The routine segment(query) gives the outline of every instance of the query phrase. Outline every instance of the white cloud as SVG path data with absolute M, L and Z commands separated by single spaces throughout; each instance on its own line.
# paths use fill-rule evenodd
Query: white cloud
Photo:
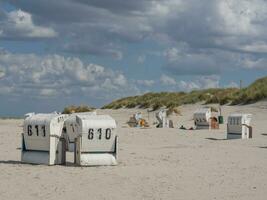
M 240 60 L 241 66 L 242 67 L 246 69 L 267 69 L 267 58 L 262 57 L 258 58 L 255 58 L 248 56 L 246 57 L 245 57 Z
M 212 76 L 204 76 L 200 77 L 199 82 L 198 80 L 199 84 L 203 87 L 201 88 L 219 88 L 219 86 L 220 76 L 214 75 L 210 75 Z
M 46 97 L 55 96 L 57 95 L 57 91 L 54 89 L 41 89 L 40 91 L 40 95 L 43 96 L 48 96 Z
M 225 84 L 225 88 L 239 88 L 240 87 L 236 82 L 232 81 L 230 82 L 226 85 Z
M 165 86 L 169 86 L 170 88 L 168 89 L 173 89 L 183 91 L 189 91 L 201 89 L 214 88 L 218 88 L 219 86 L 220 77 L 216 75 L 206 76 L 196 76 L 195 75 L 194 80 L 188 81 L 183 80 L 177 81 L 173 78 L 167 75 L 163 74 L 160 78 L 160 82 Z
M 51 55 L 41 56 L 33 54 L 13 54 L 8 52 L 0 54 L 0 66 L 1 71 L 5 71 L 5 75 L 0 79 L 1 94 L 5 93 L 11 95 L 28 95 L 48 97 L 64 95 L 70 96 L 73 95 L 82 95 L 83 91 L 87 91 L 87 95 L 107 93 L 115 97 L 125 95 L 136 91 L 136 89 L 130 86 L 125 76 L 120 72 L 111 70 L 111 69 L 95 64 L 86 64 L 76 57 L 65 57 L 58 55 Z
M 212 75 L 214 76 L 201 76 L 192 81 L 181 81 L 177 83 L 178 87 L 182 90 L 186 91 L 190 91 L 196 89 L 204 89 L 213 88 L 217 88 L 219 87 L 219 83 L 220 77 L 218 76 Z
M 180 56 L 181 53 L 177 48 L 173 47 L 171 48 L 170 48 L 164 51 L 164 53 L 163 53 L 165 57 L 166 57 L 169 62 L 174 62 L 178 60 Z
M 114 81 L 114 85 L 115 84 L 119 86 L 123 86 L 127 85 L 127 81 L 123 74 L 117 74 L 119 75 L 115 78 L 114 79 L 113 83 Z
M 201 89 L 199 85 L 196 83 L 192 81 L 180 81 L 178 84 L 179 88 L 183 91 L 190 91 L 196 89 Z
M 257 42 L 249 44 L 240 45 L 239 49 L 245 52 L 250 52 L 263 53 L 267 53 L 267 43 L 258 41 Z
M 57 33 L 51 28 L 35 25 L 33 22 L 31 14 L 28 13 L 21 10 L 15 10 L 8 13 L 6 13 L 6 18 L 3 19 L 5 20 L 0 21 L 1 26 L 0 37 L 7 38 L 14 38 L 12 37 L 19 38 L 49 38 L 56 37 Z
M 207 76 L 195 76 L 193 80 L 187 81 L 189 80 L 177 80 L 174 78 L 165 74 L 162 74 L 159 80 L 162 85 L 163 86 L 168 88 L 168 90 L 173 91 L 171 90 L 180 91 L 189 91 L 202 89 L 215 88 L 219 88 L 220 80 L 220 76 L 215 75 Z M 141 85 L 150 86 L 150 82 L 154 84 L 155 84 L 155 81 L 151 80 L 137 80 L 136 82 Z
M 162 76 L 161 74 L 160 81 L 161 83 L 166 86 L 173 86 L 177 84 L 176 80 L 173 78 L 167 75 L 163 74 Z
M 267 17 L 267 3 L 263 0 L 238 1 L 232 0 L 218 1 L 217 7 L 219 15 L 221 18 L 221 23 L 216 26 L 220 31 L 224 33 L 231 34 L 239 36 L 241 35 L 258 36 L 262 34 L 265 34 L 266 28 L 262 26 L 261 22 L 266 21 Z

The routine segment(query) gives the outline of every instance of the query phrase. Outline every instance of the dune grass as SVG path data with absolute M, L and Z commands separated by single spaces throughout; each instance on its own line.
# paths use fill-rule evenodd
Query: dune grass
M 82 112 L 90 112 L 96 109 L 91 107 L 90 107 L 86 105 L 74 106 L 76 105 L 73 105 L 65 107 L 62 113 L 64 114 L 68 114 Z
M 236 105 L 239 104 L 247 104 L 256 102 L 261 100 L 265 100 L 267 96 L 267 77 L 265 77 L 260 79 L 259 79 L 253 83 L 248 87 L 240 90 L 237 92 L 236 96 L 232 102 L 232 104 Z
M 205 104 L 210 104 L 214 103 L 222 105 L 228 104 L 232 105 L 253 103 L 258 101 L 263 100 L 267 97 L 267 77 L 263 78 L 259 79 L 246 88 L 242 89 L 234 88 L 219 88 L 200 90 L 196 90 L 188 93 L 182 92 L 173 92 L 147 93 L 143 95 L 138 96 L 126 97 L 112 102 L 102 107 L 104 109 L 134 108 L 153 108 L 154 111 L 162 107 L 173 108 L 177 107 L 184 104 L 192 104 L 202 102 Z

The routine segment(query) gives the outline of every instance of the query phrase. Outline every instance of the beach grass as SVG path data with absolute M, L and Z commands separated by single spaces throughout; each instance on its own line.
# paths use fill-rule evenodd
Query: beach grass
M 259 79 L 247 87 L 242 89 L 236 88 L 215 88 L 200 90 L 195 90 L 188 93 L 182 92 L 162 92 L 156 93 L 150 92 L 142 95 L 136 96 L 127 97 L 116 100 L 102 107 L 104 109 L 134 108 L 152 108 L 154 111 L 162 107 L 171 108 L 175 108 L 182 105 L 187 104 L 192 104 L 202 102 L 205 104 L 218 104 L 223 105 L 227 104 L 232 105 L 236 105 L 254 103 L 261 100 L 265 100 L 267 96 L 267 77 Z
M 81 105 L 77 106 L 73 105 L 72 105 L 65 107 L 62 113 L 63 114 L 68 114 L 82 112 L 90 112 L 94 110 L 95 110 L 95 108 L 85 105 Z

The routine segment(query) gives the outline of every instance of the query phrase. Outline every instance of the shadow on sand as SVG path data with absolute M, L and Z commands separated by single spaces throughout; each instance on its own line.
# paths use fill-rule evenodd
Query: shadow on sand
M 267 133 L 263 133 L 260 135 L 267 136 Z
M 39 165 L 48 166 L 50 165 L 39 164 L 29 163 L 25 163 L 20 161 L 8 160 L 0 160 L 0 166 L 1 164 L 16 165 L 32 165 L 34 166 Z M 54 165 L 56 166 L 60 166 L 75 167 L 80 167 L 71 162 L 66 162 L 66 165 L 62 164 L 64 165 Z
M 28 163 L 24 163 L 20 161 L 10 160 L 0 160 L 0 166 L 1 164 L 16 165 L 30 165 L 35 166 L 40 165 L 45 166 L 49 166 L 49 165 L 37 164 Z M 65 165 L 63 164 L 59 165 L 61 164 L 57 165 L 51 165 L 52 166 L 57 166 L 72 167 L 72 168 L 77 167 L 77 168 L 86 167 L 88 168 L 89 167 L 95 168 L 100 167 L 104 167 L 102 166 L 80 166 L 75 164 L 75 163 L 67 161 Z
M 66 162 L 65 166 L 68 167 L 77 167 L 77 165 L 73 162 L 66 161 Z
M 258 148 L 267 149 L 267 146 L 263 146 L 261 147 Z
M 219 141 L 227 140 L 228 139 L 224 139 L 212 138 L 204 138 L 208 140 Z
M 7 160 L 0 160 L 0 164 L 17 164 L 15 165 L 20 164 L 26 164 L 21 162 L 21 161 Z

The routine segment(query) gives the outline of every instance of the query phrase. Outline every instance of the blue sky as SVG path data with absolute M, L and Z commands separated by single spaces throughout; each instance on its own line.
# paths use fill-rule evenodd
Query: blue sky
M 238 87 L 241 78 L 245 86 L 257 79 L 267 75 L 267 2 L 263 0 L 246 0 L 242 1 L 228 0 L 205 0 L 201 1 L 193 0 L 140 0 L 136 1 L 114 0 L 59 0 L 55 1 L 41 0 L 0 0 L 0 116 L 15 116 L 22 115 L 27 112 L 50 112 L 56 110 L 60 111 L 68 104 L 87 104 L 98 107 L 115 99 L 126 96 L 142 94 L 146 92 L 169 91 L 189 91 L 197 89 L 224 87 Z

